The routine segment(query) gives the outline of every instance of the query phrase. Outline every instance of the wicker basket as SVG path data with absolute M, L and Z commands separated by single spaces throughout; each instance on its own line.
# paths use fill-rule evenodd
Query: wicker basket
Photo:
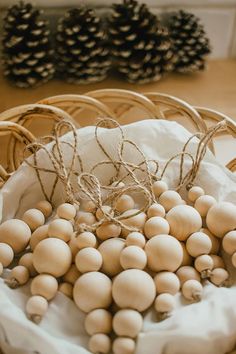
M 48 134 L 54 122 L 64 119 L 72 120 L 77 127 L 81 121 L 85 124 L 89 124 L 97 117 L 110 117 L 118 120 L 121 124 L 145 118 L 164 119 L 173 120 L 183 125 L 188 129 L 194 131 L 206 132 L 208 126 L 224 119 L 227 123 L 227 129 L 222 134 L 229 134 L 236 139 L 236 122 L 223 114 L 212 110 L 200 107 L 193 107 L 184 101 L 169 95 L 157 93 L 150 93 L 140 94 L 132 91 L 113 89 L 105 89 L 89 92 L 84 95 L 62 95 L 46 98 L 35 104 L 23 105 L 8 110 L 0 114 L 0 136 L 5 135 L 10 135 L 8 141 L 6 150 L 4 150 L 5 158 L 1 156 L 5 162 L 0 165 L 0 181 L 2 185 L 14 171 L 18 168 L 22 161 L 23 157 L 22 153 L 24 145 L 35 140 L 37 136 Z M 236 171 L 236 157 L 226 165 L 231 171 Z M 41 119 L 45 119 L 44 124 L 34 126 Z M 211 143 L 210 148 L 214 153 L 214 147 Z

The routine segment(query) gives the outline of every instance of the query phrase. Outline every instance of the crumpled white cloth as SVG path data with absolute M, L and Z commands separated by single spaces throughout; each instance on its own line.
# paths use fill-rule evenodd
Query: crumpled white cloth
M 204 287 L 204 294 L 202 302 L 190 304 L 177 295 L 178 306 L 171 317 L 161 322 L 157 322 L 154 310 L 149 310 L 145 315 L 144 328 L 138 338 L 136 354 L 221 354 L 228 353 L 235 348 L 236 338 L 236 272 L 230 265 L 230 260 L 226 258 L 234 285 L 230 288 L 218 288 L 207 282 Z M 39 325 L 35 325 L 27 319 L 24 313 L 25 304 L 29 295 L 29 285 L 12 291 L 0 279 L 0 341 L 2 350 L 9 354 L 21 353 L 60 354 L 83 354 L 88 353 L 87 346 L 88 338 L 83 327 L 84 314 L 79 310 L 73 302 L 62 294 L 58 294 L 51 302 L 47 314 Z M 156 159 L 163 165 L 169 158 L 182 150 L 183 145 L 191 134 L 177 123 L 165 121 L 146 120 L 127 125 L 122 127 L 126 138 L 136 142 L 148 159 Z M 3 201 L 2 220 L 21 215 L 27 208 L 31 207 L 43 197 L 34 171 L 24 163 L 2 188 L 0 195 L 0 207 Z M 220 165 L 209 150 L 202 163 L 196 183 L 204 188 L 206 192 L 214 196 L 219 200 L 225 200 L 236 203 L 236 176 Z M 88 172 L 94 164 L 106 158 L 94 139 L 94 127 L 87 127 L 78 130 L 80 155 L 84 163 L 84 169 Z M 109 130 L 102 127 L 99 131 L 99 137 L 109 153 L 115 157 L 120 135 L 118 128 Z M 176 160 L 169 168 L 166 177 L 170 187 L 174 186 L 178 179 L 179 164 Z M 98 178 L 104 183 L 108 182 L 114 171 L 111 165 L 97 169 Z M 125 147 L 125 160 L 139 162 L 141 157 L 129 146 Z M 51 174 L 42 176 L 50 189 L 53 182 Z M 195 151 L 198 142 L 194 139 L 190 145 L 189 151 Z M 45 168 L 49 163 L 44 153 L 40 152 Z M 63 197 L 58 187 L 56 197 L 58 204 Z M 71 141 L 71 133 L 62 138 Z M 70 161 L 68 153 L 67 163 Z M 65 144 L 64 149 L 69 149 Z

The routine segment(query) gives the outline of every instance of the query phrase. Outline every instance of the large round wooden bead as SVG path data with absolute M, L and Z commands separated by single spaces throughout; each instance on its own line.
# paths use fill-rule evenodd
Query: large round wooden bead
M 78 248 L 78 249 L 82 249 L 87 247 L 91 247 L 96 248 L 97 242 L 96 236 L 91 232 L 86 232 L 86 231 L 79 234 L 76 239 L 76 244 Z
M 3 266 L 4 267 L 8 267 L 12 261 L 14 257 L 14 253 L 12 247 L 5 243 L 0 243 L 0 262 Z
M 120 263 L 124 270 L 125 269 L 144 269 L 146 266 L 147 262 L 147 258 L 146 254 L 143 249 L 137 246 L 129 246 L 124 248 L 121 252 L 120 257 Z
M 90 226 L 96 223 L 97 221 L 97 220 L 93 213 L 80 211 L 77 214 L 76 220 L 76 224 L 80 225 L 81 224 L 89 225 Z
M 126 211 L 134 208 L 135 204 L 133 198 L 130 196 L 125 194 L 121 196 L 117 199 L 115 206 L 115 209 L 120 213 L 122 213 Z
M 114 315 L 112 324 L 114 332 L 119 336 L 124 336 L 132 338 L 138 337 L 137 336 L 142 329 L 143 323 L 143 318 L 141 314 L 137 311 L 130 309 L 123 309 L 121 310 L 120 310 Z
M 229 275 L 228 271 L 222 268 L 214 268 L 211 273 L 210 280 L 214 285 L 219 286 L 223 286 L 226 281 L 229 277 Z
M 158 197 L 163 193 L 168 190 L 168 186 L 167 183 L 161 180 L 159 181 L 157 181 L 153 183 L 153 191 L 156 197 Z
M 43 201 L 38 202 L 35 207 L 35 208 L 39 210 L 44 214 L 45 218 L 47 218 L 51 215 L 52 211 L 52 204 L 45 200 L 41 200 Z
M 193 187 L 189 189 L 188 194 L 188 198 L 191 202 L 195 202 L 199 197 L 204 196 L 205 192 L 204 191 L 201 187 L 197 186 L 193 186 Z
M 188 252 L 191 256 L 196 258 L 197 257 L 204 254 L 209 254 L 211 250 L 212 246 L 211 240 L 208 235 L 207 235 L 202 232 L 195 232 L 187 239 L 186 246 Z
M 45 219 L 44 215 L 40 210 L 36 209 L 28 209 L 23 215 L 22 219 L 30 228 L 33 231 L 44 224 L 45 223 Z
M 210 231 L 216 236 L 220 238 L 222 238 L 227 232 L 232 231 L 236 228 L 236 207 L 233 203 L 227 202 L 220 202 L 210 208 L 207 214 L 206 221 L 207 226 Z
M 182 266 L 177 270 L 176 274 L 178 277 L 180 281 L 181 286 L 188 280 L 197 280 L 199 283 L 201 279 L 199 272 L 193 267 L 191 266 Z
M 148 267 L 152 270 L 158 272 L 163 270 L 170 271 L 174 272 L 181 265 L 183 257 L 183 252 L 182 247 L 179 241 L 172 236 L 168 235 L 160 235 L 152 237 L 146 244 L 145 249 L 147 255 L 148 263 Z
M 107 214 L 111 216 L 114 216 L 114 212 L 112 208 L 110 207 L 112 206 L 105 205 L 103 206 L 102 207 L 97 209 L 96 214 L 96 218 L 99 220 L 103 219 L 103 217 L 104 219 L 106 214 Z
M 121 232 L 121 227 L 118 225 L 111 222 L 104 222 L 103 224 L 99 226 L 96 230 L 96 234 L 99 239 L 102 240 L 106 240 L 110 238 L 112 238 L 119 237 L 119 236 Z
M 166 212 L 167 212 L 171 209 L 178 205 L 182 204 L 182 199 L 178 192 L 172 190 L 168 190 L 160 195 L 159 199 L 159 203 L 163 206 Z
M 130 246 L 132 245 L 137 246 L 141 248 L 145 248 L 144 247 L 146 243 L 146 240 L 143 234 L 142 234 L 138 232 L 132 232 L 130 233 L 129 233 L 126 239 L 126 246 Z
M 31 231 L 29 227 L 24 221 L 16 219 L 12 219 L 4 222 L 0 225 L 0 242 L 5 243 L 6 243 L 13 248 L 14 253 L 18 253 L 23 251 L 25 249 L 29 242 L 31 235 Z
M 236 231 L 229 231 L 224 237 L 222 243 L 223 248 L 225 252 L 231 255 L 236 252 Z M 0 261 L 1 263 L 1 258 Z
M 104 309 L 96 309 L 87 314 L 87 315 L 84 323 L 86 331 L 89 335 L 94 335 L 92 334 L 100 333 L 109 334 L 112 330 L 112 316 L 110 312 Z
M 133 339 L 125 337 L 119 337 L 114 340 L 112 348 L 114 354 L 134 354 L 135 350 L 135 342 Z
M 76 266 L 79 271 L 79 272 L 84 273 L 94 271 L 98 271 L 101 267 L 103 262 L 101 253 L 96 249 L 91 247 L 86 247 L 88 248 L 84 248 L 78 252 L 75 258 L 75 262 Z
M 125 240 L 120 238 L 113 238 L 107 240 L 100 244 L 99 248 L 98 249 L 102 256 L 103 262 L 101 270 L 104 273 L 112 277 L 116 275 L 122 271 L 122 268 L 120 264 L 120 254 L 123 249 L 124 249 L 125 245 Z
M 121 215 L 122 219 L 119 220 L 125 225 L 129 227 L 134 228 L 140 231 L 142 231 L 147 218 L 146 214 L 143 212 L 139 213 L 141 212 L 137 209 L 132 209 L 128 210 L 122 214 Z M 122 235 L 126 237 L 130 232 L 130 231 L 124 229 L 123 231 L 122 229 Z M 137 215 L 133 216 L 131 216 L 135 214 L 138 213 Z M 123 218 L 124 216 L 124 220 Z
M 168 293 L 174 295 L 179 291 L 180 287 L 180 283 L 179 279 L 176 274 L 171 272 L 164 271 L 156 274 L 154 278 L 154 282 L 156 287 L 156 290 L 158 294 L 164 293 Z
M 60 284 L 58 288 L 58 291 L 62 293 L 66 296 L 72 299 L 73 297 L 73 285 L 69 283 L 65 282 L 64 282 Z
M 183 250 L 183 259 L 181 265 L 181 266 L 192 265 L 193 261 L 193 259 L 189 254 L 186 248 L 186 246 L 185 242 L 180 242 L 181 245 Z
M 202 217 L 206 217 L 207 214 L 210 208 L 217 203 L 215 198 L 209 195 L 203 195 L 196 199 L 194 206 L 194 207 L 199 213 Z
M 161 204 L 155 203 L 151 205 L 148 209 L 147 214 L 148 218 L 151 218 L 156 216 L 161 217 L 165 217 L 165 209 Z
M 72 259 L 72 255 L 69 246 L 63 241 L 59 239 L 55 238 L 47 238 L 47 239 L 40 241 L 36 247 L 33 253 L 33 264 L 38 273 L 47 273 L 56 277 L 63 276 L 69 269 L 71 265 Z
M 29 252 L 30 253 L 25 253 L 20 259 L 18 264 L 23 266 L 27 268 L 29 272 L 31 277 L 33 277 L 37 275 L 37 272 L 33 264 L 33 253 Z
M 184 297 L 188 300 L 193 301 L 200 301 L 202 297 L 203 289 L 203 288 L 200 282 L 196 280 L 190 279 L 192 280 L 188 280 L 185 282 L 184 283 L 182 287 L 182 293 Z
M 164 218 L 156 216 L 157 217 L 153 217 L 147 220 L 144 226 L 144 230 L 145 236 L 149 239 L 153 237 L 154 236 L 162 234 L 169 234 L 170 228 L 169 224 L 168 223 Z
M 204 234 L 208 235 L 211 240 L 212 244 L 211 253 L 214 254 L 218 254 L 220 248 L 221 242 L 220 244 L 220 239 L 216 237 L 206 228 L 202 228 L 201 227 L 200 232 L 206 233 Z
M 73 220 L 76 215 L 76 210 L 75 206 L 69 203 L 62 203 L 57 209 L 57 214 L 59 217 L 60 218 L 68 220 Z
M 168 293 L 163 293 L 159 295 L 158 295 L 155 300 L 154 307 L 157 312 L 161 314 L 170 314 L 174 309 L 176 305 L 174 296 Z
M 38 323 L 39 323 L 47 311 L 48 307 L 48 303 L 46 299 L 44 297 L 35 295 L 35 296 L 30 297 L 26 305 L 26 311 L 28 316 L 33 322 Z
M 110 279 L 104 274 L 100 272 L 89 272 L 84 274 L 78 279 L 74 285 L 73 293 L 73 297 L 76 304 L 81 310 L 87 313 L 95 309 L 104 308 L 108 308 L 112 301 L 112 283 Z
M 63 275 L 63 281 L 66 282 L 71 283 L 73 285 L 79 277 L 81 275 L 77 268 L 75 264 L 72 264 L 68 271 Z
M 58 283 L 56 279 L 52 276 L 48 274 L 40 274 L 34 278 L 31 283 L 30 289 L 32 295 L 39 295 L 43 297 L 48 300 L 50 300 L 54 298 L 57 292 L 58 288 Z
M 170 234 L 177 238 L 177 239 L 181 241 L 185 241 L 188 237 L 191 234 L 195 232 L 199 231 L 202 226 L 202 220 L 200 214 L 193 207 L 186 205 L 178 205 L 172 209 L 167 213 L 166 218 L 170 226 Z
M 64 219 L 55 219 L 57 220 L 53 220 L 49 225 L 48 230 L 48 236 L 51 237 L 60 239 L 66 242 L 67 242 L 71 239 L 73 232 L 73 227 L 69 221 Z
M 48 237 L 48 229 L 49 225 L 43 225 L 39 227 L 32 233 L 30 240 L 30 246 L 31 250 L 35 250 L 34 249 L 39 242 Z
M 95 354 L 107 354 L 110 352 L 111 346 L 111 340 L 108 335 L 102 333 L 98 333 L 93 335 L 92 335 L 90 339 L 89 340 L 89 345 L 88 343 L 89 349 L 90 351 Z
M 155 297 L 156 291 L 154 282 L 150 275 L 144 271 L 136 269 L 130 269 L 122 272 L 116 276 L 113 282 L 112 291 L 113 298 L 116 304 L 121 308 L 129 308 L 137 310 L 141 312 L 149 308 L 153 302 Z

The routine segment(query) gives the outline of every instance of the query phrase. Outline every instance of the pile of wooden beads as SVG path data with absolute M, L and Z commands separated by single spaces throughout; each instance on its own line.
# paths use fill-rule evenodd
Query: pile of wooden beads
M 229 274 L 220 255 L 222 249 L 232 257 L 232 263 L 236 268 L 236 206 L 228 202 L 217 202 L 212 196 L 206 195 L 203 189 L 197 186 L 191 188 L 188 192 L 188 202 L 184 201 L 178 192 L 169 189 L 165 181 L 157 181 L 152 185 L 156 200 L 145 213 L 141 211 L 138 215 L 132 216 L 138 209 L 131 195 L 124 194 L 119 197 L 113 209 L 108 204 L 98 209 L 91 200 L 82 201 L 80 208 L 65 202 L 56 209 L 56 215 L 52 216 L 52 205 L 46 201 L 41 201 L 32 209 L 26 211 L 21 220 L 17 219 L 7 220 L 0 225 L 0 273 L 12 264 L 14 257 L 17 265 L 12 268 L 5 282 L 13 288 L 26 284 L 32 278 L 30 285 L 31 296 L 26 304 L 26 312 L 29 318 L 38 324 L 47 311 L 49 303 L 59 291 L 72 298 L 79 309 L 86 313 L 84 326 L 89 336 L 89 350 L 93 353 L 109 353 L 112 348 L 113 354 L 132 354 L 135 350 L 135 341 L 143 326 L 143 312 L 154 306 L 160 320 L 171 315 L 175 308 L 175 295 L 180 291 L 186 300 L 198 302 L 202 298 L 204 282 L 209 281 L 217 286 L 227 285 Z M 138 230 L 130 232 L 115 223 L 103 219 L 105 213 L 128 216 L 123 223 Z M 88 228 L 101 220 L 97 229 L 92 232 Z M 82 226 L 89 231 L 76 232 Z

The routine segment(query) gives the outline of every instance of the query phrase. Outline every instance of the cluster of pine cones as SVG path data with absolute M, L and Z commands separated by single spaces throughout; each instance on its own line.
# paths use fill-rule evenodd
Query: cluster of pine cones
M 132 83 L 145 83 L 158 80 L 167 72 L 174 71 L 189 73 L 204 69 L 206 56 L 210 51 L 209 41 L 199 20 L 192 14 L 182 11 L 170 14 L 165 26 L 161 22 L 148 8 L 145 4 L 141 4 L 134 0 L 123 0 L 123 3 L 112 5 L 112 13 L 103 21 L 96 15 L 94 11 L 83 6 L 70 10 L 58 21 L 53 48 L 50 39 L 48 24 L 41 16 L 41 12 L 28 3 L 21 2 L 9 8 L 4 20 L 3 37 L 2 41 L 3 47 L 4 75 L 15 85 L 19 87 L 32 87 L 43 83 L 55 76 L 69 82 L 80 84 L 100 81 L 104 79 L 112 68 L 120 73 L 124 79 Z

